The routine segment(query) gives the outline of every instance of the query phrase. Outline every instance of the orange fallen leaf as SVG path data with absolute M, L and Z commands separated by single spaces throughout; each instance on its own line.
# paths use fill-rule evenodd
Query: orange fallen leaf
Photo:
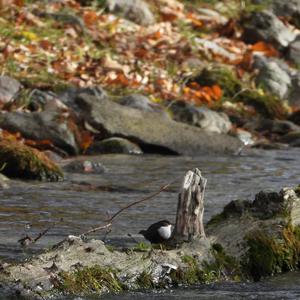
M 271 45 L 265 42 L 261 41 L 251 46 L 251 50 L 253 51 L 260 52 L 264 53 L 265 56 L 274 56 L 278 57 L 279 56 L 279 52 Z
M 96 12 L 91 10 L 87 11 L 84 11 L 83 18 L 85 25 L 89 27 L 93 26 L 97 21 L 98 20 L 98 16 Z

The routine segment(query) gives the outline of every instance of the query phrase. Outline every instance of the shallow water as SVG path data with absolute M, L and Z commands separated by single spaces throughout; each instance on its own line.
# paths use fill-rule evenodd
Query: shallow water
M 212 156 L 190 157 L 147 155 L 140 156 L 108 155 L 89 157 L 87 159 L 103 163 L 108 170 L 102 175 L 66 173 L 66 181 L 55 183 L 49 183 L 12 181 L 10 189 L 0 191 L 0 258 L 7 260 L 18 260 L 27 257 L 30 253 L 46 247 L 70 234 L 79 234 L 102 222 L 105 218 L 127 204 L 140 199 L 158 190 L 162 186 L 173 181 L 171 186 L 154 198 L 148 201 L 124 211 L 116 220 L 110 233 L 107 238 L 108 242 L 117 243 L 127 237 L 127 241 L 134 243 L 137 241 L 127 236 L 131 234 L 138 239 L 137 231 L 160 219 L 168 219 L 174 223 L 177 201 L 177 196 L 181 181 L 186 171 L 195 167 L 200 168 L 203 174 L 208 180 L 205 199 L 205 221 L 209 220 L 211 216 L 221 211 L 224 205 L 234 199 L 253 199 L 255 194 L 261 190 L 273 190 L 278 191 L 285 186 L 296 186 L 299 182 L 300 148 L 281 151 L 273 151 L 249 150 L 238 156 Z M 21 249 L 17 241 L 26 234 L 33 236 L 62 218 L 63 220 L 47 233 L 33 248 L 25 251 Z M 199 287 L 195 289 L 181 289 L 175 293 L 149 294 L 150 299 L 169 299 L 188 299 L 190 291 L 197 297 L 197 293 L 203 294 L 203 289 Z M 133 293 L 127 299 L 139 299 Z M 103 233 L 98 233 L 96 237 L 103 238 Z M 207 288 L 207 299 L 212 299 Z M 215 288 L 212 292 L 216 298 Z M 282 299 L 280 294 L 276 299 Z

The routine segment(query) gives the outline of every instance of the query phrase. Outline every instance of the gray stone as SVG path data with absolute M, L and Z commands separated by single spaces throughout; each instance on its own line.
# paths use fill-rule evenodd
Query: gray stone
M 291 22 L 297 27 L 300 28 L 300 1 L 298 0 L 290 0 L 286 1 L 280 0 L 272 0 L 272 6 L 274 13 L 278 16 L 283 16 L 288 17 Z
M 142 154 L 143 152 L 140 147 L 136 144 L 126 139 L 122 138 L 113 137 L 101 141 L 97 141 L 95 142 L 87 149 L 86 154 L 102 154 L 113 153 L 132 154 Z
M 107 6 L 109 11 L 113 13 L 117 14 L 131 21 L 141 25 L 148 25 L 153 24 L 155 20 L 154 16 L 149 7 L 147 3 L 142 0 L 107 0 Z
M 123 106 L 108 100 L 97 101 L 95 97 L 84 94 L 80 94 L 76 101 L 81 110 L 83 118 L 92 126 L 100 131 L 107 136 L 117 136 L 128 137 L 132 141 L 163 151 L 167 150 L 173 153 L 199 155 L 203 153 L 214 152 L 234 152 L 241 146 L 241 142 L 236 138 L 223 134 L 209 133 L 199 128 L 180 123 L 164 117 L 160 114 L 150 112 L 146 112 Z
M 255 80 L 257 86 L 261 86 L 272 94 L 276 95 L 282 99 L 284 99 L 288 96 L 291 85 L 292 85 L 290 76 L 286 69 L 285 69 L 278 63 L 274 60 L 264 59 L 257 56 L 256 58 L 256 62 L 253 66 L 259 69 L 259 72 Z
M 182 101 L 178 101 L 171 104 L 169 108 L 173 117 L 173 119 L 179 122 L 183 122 L 191 125 L 199 127 L 208 132 L 223 133 L 227 133 L 232 129 L 232 125 L 228 117 L 225 113 L 221 113 L 213 111 L 206 107 L 196 107 L 188 103 Z
M 0 76 L 0 103 L 6 103 L 14 99 L 14 98 L 20 90 L 21 90 L 22 86 L 19 81 L 7 76 Z
M 11 112 L 7 113 L 0 114 L 0 128 L 2 128 L 12 132 L 20 132 L 22 136 L 26 138 L 40 141 L 45 140 L 51 141 L 55 146 L 65 151 L 70 154 L 79 154 L 79 147 L 77 144 L 73 130 L 68 127 L 68 119 L 63 119 L 61 115 L 56 113 L 42 112 L 34 112 L 30 113 L 18 112 Z
M 244 40 L 250 43 L 254 43 L 262 40 L 280 47 L 284 48 L 288 46 L 296 37 L 296 33 L 290 29 L 274 14 L 270 11 L 262 11 L 260 12 L 254 12 L 244 23 Z
M 289 98 L 288 96 L 289 104 L 295 108 L 300 108 L 300 72 L 299 72 L 293 76 L 292 77 L 292 82 L 291 80 L 292 85 L 290 91 Z
M 108 99 L 108 96 L 105 90 L 98 86 L 81 88 L 74 87 L 68 88 L 58 93 L 58 98 L 66 105 L 71 108 L 72 108 L 75 113 L 77 112 L 79 108 L 76 104 L 75 100 L 78 94 L 83 93 L 90 95 L 95 96 L 97 100 L 101 101 L 103 99 Z
M 88 160 L 75 160 L 65 165 L 63 168 L 65 171 L 75 173 L 86 173 L 101 174 L 105 172 L 107 170 L 106 169 L 103 164 L 102 164 L 99 162 L 95 162 Z
M 300 35 L 298 35 L 296 39 L 292 42 L 289 44 L 288 51 L 288 59 L 289 59 L 295 64 L 299 66 L 300 66 Z
M 152 102 L 149 98 L 141 94 L 133 94 L 122 97 L 119 101 L 119 104 L 133 108 L 138 109 L 143 111 L 154 112 L 162 111 L 162 107 L 161 106 L 157 104 Z

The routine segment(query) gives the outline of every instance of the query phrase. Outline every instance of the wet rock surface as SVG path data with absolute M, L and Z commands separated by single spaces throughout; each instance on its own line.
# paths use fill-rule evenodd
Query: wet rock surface
M 77 102 L 81 109 L 83 115 L 90 124 L 98 130 L 102 130 L 108 136 L 113 136 L 128 137 L 139 144 L 146 145 L 141 149 L 147 148 L 147 145 L 157 147 L 164 148 L 171 152 L 181 154 L 190 154 L 199 155 L 200 153 L 212 151 L 235 151 L 239 148 L 241 144 L 238 139 L 223 134 L 218 135 L 210 133 L 195 127 L 182 124 L 165 118 L 158 114 L 144 112 L 122 106 L 112 102 L 104 100 L 100 101 L 89 95 L 82 94 L 77 98 Z

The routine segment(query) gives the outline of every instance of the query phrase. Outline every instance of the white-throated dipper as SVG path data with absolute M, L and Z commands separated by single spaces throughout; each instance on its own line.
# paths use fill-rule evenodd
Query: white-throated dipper
M 171 237 L 171 226 L 172 226 L 170 222 L 166 220 L 162 220 L 151 225 L 149 227 L 147 230 L 142 230 L 138 233 L 141 234 L 149 241 L 153 244 L 156 244 L 163 243 Z

